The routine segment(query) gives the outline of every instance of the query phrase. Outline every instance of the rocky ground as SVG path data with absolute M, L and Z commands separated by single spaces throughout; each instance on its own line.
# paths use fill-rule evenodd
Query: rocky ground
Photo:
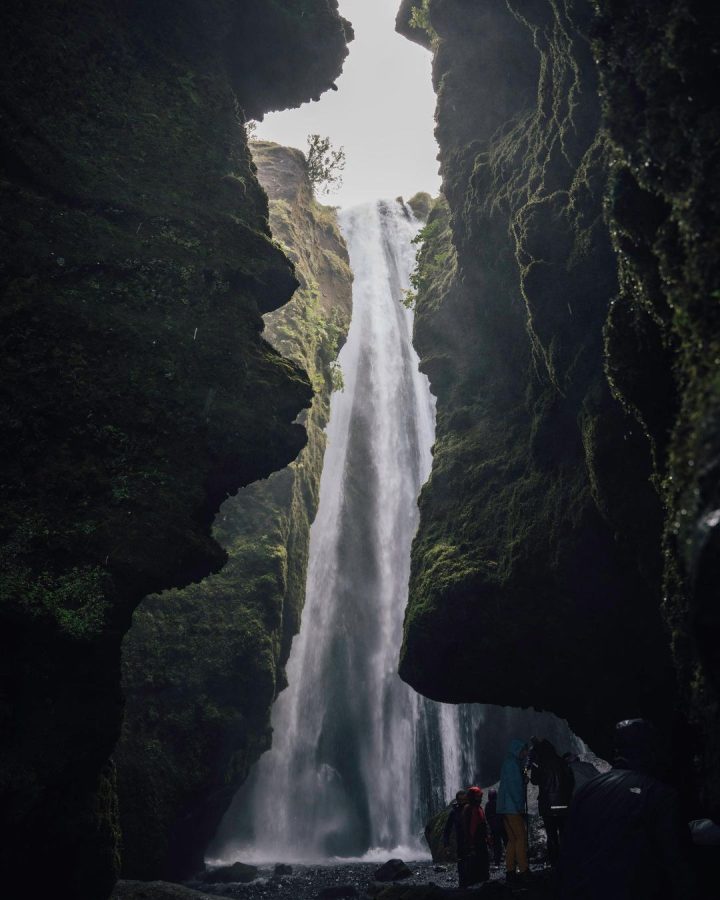
M 118 884 L 112 900 L 201 900 L 213 897 L 229 897 L 247 900 L 341 900 L 348 898 L 380 900 L 434 900 L 469 897 L 500 898 L 514 896 L 504 885 L 504 870 L 491 869 L 491 881 L 480 887 L 461 891 L 457 889 L 457 876 L 455 865 L 438 866 L 430 861 L 409 862 L 412 875 L 400 881 L 384 884 L 373 880 L 378 867 L 378 863 L 355 863 L 327 866 L 298 865 L 292 867 L 292 874 L 274 875 L 274 867 L 260 867 L 257 879 L 249 883 L 213 884 L 191 882 L 185 887 L 159 882 L 139 882 L 123 881 Z M 552 896 L 547 874 L 543 868 L 534 868 L 535 884 L 532 890 L 519 891 L 516 895 L 530 900 Z

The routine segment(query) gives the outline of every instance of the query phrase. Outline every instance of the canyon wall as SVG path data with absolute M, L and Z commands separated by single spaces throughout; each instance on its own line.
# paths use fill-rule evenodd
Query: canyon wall
M 304 597 L 310 526 L 317 508 L 331 390 L 340 377 L 334 361 L 350 322 L 352 282 L 345 245 L 338 228 L 335 211 L 315 202 L 301 152 L 258 141 L 250 144 L 260 180 L 270 199 L 270 224 L 273 235 L 293 262 L 300 285 L 289 304 L 265 317 L 265 338 L 308 373 L 315 393 L 311 409 L 302 416 L 309 442 L 291 466 L 245 488 L 222 505 L 213 533 L 230 558 L 221 571 L 197 584 L 146 599 L 136 613 L 123 647 L 126 709 L 122 738 L 116 754 L 123 844 L 123 874 L 130 878 L 186 878 L 203 868 L 203 854 L 233 796 L 253 764 L 270 743 L 269 712 L 276 695 L 285 686 L 284 669 L 293 636 L 298 632 Z
M 680 742 L 686 766 L 692 753 L 706 754 L 697 771 L 706 809 L 717 809 L 717 703 L 717 676 L 708 654 L 717 602 L 709 599 L 717 564 L 714 468 L 718 447 L 715 363 L 717 266 L 712 227 L 717 213 L 716 192 L 706 186 L 714 174 L 718 119 L 709 99 L 715 31 L 697 4 L 658 4 L 658 12 L 576 0 L 493 3 L 464 0 L 405 0 L 398 16 L 398 29 L 432 50 L 443 193 L 426 226 L 417 275 L 416 344 L 438 400 L 438 432 L 432 477 L 421 497 L 421 525 L 416 539 L 400 672 L 415 688 L 436 699 L 540 706 L 561 715 L 599 752 L 608 752 L 612 724 L 617 718 L 646 714 Z
M 3 878 L 8 891 L 32 874 L 36 891 L 93 900 L 108 895 L 118 871 L 118 823 L 114 768 L 109 760 L 121 723 L 120 644 L 134 608 L 147 593 L 187 584 L 221 568 L 227 555 L 209 531 L 218 505 L 238 488 L 288 464 L 306 443 L 305 428 L 293 420 L 313 397 L 309 376 L 262 339 L 262 317 L 289 300 L 298 283 L 289 260 L 270 237 L 266 196 L 258 184 L 242 124 L 244 116 L 309 100 L 331 86 L 342 65 L 351 31 L 332 0 L 109 2 L 43 0 L 30 6 L 13 0 L 4 8 L 0 78 L 2 122 L 2 403 L 4 421 L 1 546 L 2 685 L 0 774 Z
M 614 393 L 639 424 L 650 445 L 654 483 L 663 503 L 662 538 L 663 581 L 661 605 L 679 679 L 682 706 L 689 714 L 703 810 L 720 817 L 720 608 L 720 241 L 720 160 L 717 149 L 720 138 L 720 112 L 714 87 L 720 74 L 720 11 L 698 2 L 658 2 L 635 10 L 604 0 L 597 2 L 592 42 L 598 65 L 604 122 L 612 152 L 606 214 L 619 266 L 619 291 L 611 306 L 605 328 L 606 369 Z

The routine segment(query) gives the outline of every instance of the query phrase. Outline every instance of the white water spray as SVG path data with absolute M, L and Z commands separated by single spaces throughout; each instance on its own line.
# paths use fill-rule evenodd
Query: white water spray
M 340 214 L 354 275 L 352 324 L 340 356 L 345 390 L 333 395 L 317 517 L 312 527 L 306 597 L 300 633 L 294 640 L 287 668 L 288 688 L 279 695 L 272 712 L 273 744 L 254 769 L 226 817 L 210 856 L 259 860 L 321 860 L 339 856 L 357 858 L 401 848 L 406 856 L 427 853 L 418 840 L 424 821 L 473 775 L 473 720 L 479 720 L 481 709 L 446 706 L 425 700 L 400 680 L 396 671 L 409 576 L 411 542 L 418 523 L 417 495 L 430 472 L 434 425 L 434 401 L 411 344 L 412 312 L 401 303 L 416 256 L 411 242 L 420 227 L 407 207 L 396 201 L 364 205 Z

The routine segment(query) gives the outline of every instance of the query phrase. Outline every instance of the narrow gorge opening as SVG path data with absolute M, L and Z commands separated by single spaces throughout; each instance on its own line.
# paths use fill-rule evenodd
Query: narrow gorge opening
M 412 344 L 414 299 L 411 283 L 421 231 L 438 190 L 432 133 L 434 104 L 428 54 L 394 34 L 395 12 L 384 4 L 345 0 L 339 11 L 354 23 L 356 39 L 335 93 L 308 107 L 271 115 L 251 129 L 261 179 L 272 199 L 289 190 L 282 167 L 264 168 L 269 141 L 305 145 L 305 135 L 326 130 L 347 156 L 343 177 L 313 184 L 316 194 L 326 188 L 347 247 L 353 280 L 351 322 L 335 368 L 344 384 L 331 397 L 317 513 L 310 530 L 307 578 L 298 635 L 294 638 L 285 671 L 288 684 L 272 705 L 272 747 L 257 761 L 231 804 L 206 855 L 209 864 L 383 860 L 394 854 L 410 860 L 430 857 L 424 829 L 463 786 L 495 784 L 510 740 L 536 735 L 553 741 L 561 752 L 590 753 L 564 722 L 549 713 L 479 704 L 447 704 L 430 701 L 403 682 L 397 673 L 410 575 L 410 553 L 419 518 L 418 496 L 430 473 L 435 432 L 435 401 Z M 390 172 L 400 181 L 389 193 L 420 192 L 407 203 L 401 197 L 356 201 L 381 194 Z M 267 815 L 268 797 L 283 796 L 283 815 Z M 366 120 L 353 114 L 353 98 L 374 115 Z M 294 257 L 292 233 L 282 231 L 283 246 Z M 271 329 L 268 337 L 282 353 L 289 348 Z
M 377 201 L 339 211 L 338 217 L 353 274 L 353 312 L 347 339 L 338 357 L 344 387 L 332 395 L 317 514 L 310 531 L 308 575 L 299 634 L 295 637 L 286 669 L 288 685 L 275 702 L 272 714 L 272 748 L 259 760 L 235 798 L 207 854 L 209 864 L 327 862 L 353 859 L 380 862 L 394 855 L 410 860 L 430 857 L 423 830 L 463 786 L 496 784 L 505 750 L 513 737 L 537 735 L 553 740 L 562 752 L 585 753 L 585 748 L 562 721 L 549 714 L 476 704 L 446 705 L 428 700 L 400 680 L 397 670 L 410 573 L 410 549 L 418 522 L 418 495 L 430 472 L 435 431 L 435 402 L 412 344 L 413 312 L 407 301 L 421 223 L 402 199 Z M 268 815 L 268 798 L 282 796 L 282 815 Z
M 606 0 L 80 0 L 7 0 L 0 39 L 0 268 L 2 457 L 0 539 L 0 866 L 5 893 L 74 900 L 201 900 L 212 894 L 255 900 L 441 900 L 480 882 L 480 896 L 599 900 L 615 896 L 715 900 L 720 842 L 720 673 L 716 643 L 720 532 L 720 105 L 720 11 L 701 0 L 624 4 Z

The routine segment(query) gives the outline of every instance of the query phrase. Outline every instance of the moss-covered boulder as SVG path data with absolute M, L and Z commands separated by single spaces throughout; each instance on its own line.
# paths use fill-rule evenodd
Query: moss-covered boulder
M 451 862 L 457 862 L 457 846 L 455 829 L 451 829 L 448 844 L 446 848 L 443 837 L 445 829 L 452 807 L 448 806 L 441 810 L 427 822 L 424 831 L 424 836 L 434 862 L 438 863 Z
M 223 504 L 213 533 L 230 557 L 222 571 L 197 585 L 148 598 L 136 613 L 124 646 L 124 683 L 127 696 L 127 712 L 118 753 L 120 808 L 124 848 L 123 869 L 129 878 L 186 878 L 203 867 L 203 854 L 233 796 L 253 763 L 269 743 L 269 711 L 276 694 L 284 685 L 284 667 L 303 607 L 310 524 L 317 506 L 330 392 L 338 376 L 334 361 L 349 324 L 352 275 L 334 211 L 315 202 L 302 153 L 259 141 L 252 146 L 260 180 L 270 196 L 270 222 L 274 237 L 294 262 L 300 286 L 289 304 L 266 317 L 266 336 L 282 353 L 306 369 L 316 394 L 311 408 L 303 420 L 310 439 L 295 463 L 264 481 L 245 488 Z
M 226 556 L 209 532 L 219 502 L 239 487 L 286 465 L 306 443 L 305 431 L 294 419 L 313 394 L 307 375 L 263 340 L 261 316 L 288 301 L 297 283 L 290 263 L 269 236 L 266 198 L 256 180 L 242 125 L 241 106 L 256 91 L 296 104 L 322 90 L 341 68 L 346 30 L 331 0 L 275 0 L 255 22 L 235 0 L 140 3 L 43 0 L 30 5 L 13 0 L 4 5 L 0 39 L 1 165 L 0 290 L 2 297 L 0 404 L 5 422 L 0 537 L 1 600 L 0 809 L 4 890 L 13 893 L 12 874 L 33 871 L 36 892 L 92 900 L 108 896 L 118 869 L 118 830 L 113 768 L 107 763 L 121 727 L 120 642 L 135 606 L 146 593 L 196 580 L 221 566 Z M 231 76 L 228 63 L 291 18 L 293 53 L 313 60 L 301 79 L 265 65 L 260 86 L 245 85 L 241 72 Z

